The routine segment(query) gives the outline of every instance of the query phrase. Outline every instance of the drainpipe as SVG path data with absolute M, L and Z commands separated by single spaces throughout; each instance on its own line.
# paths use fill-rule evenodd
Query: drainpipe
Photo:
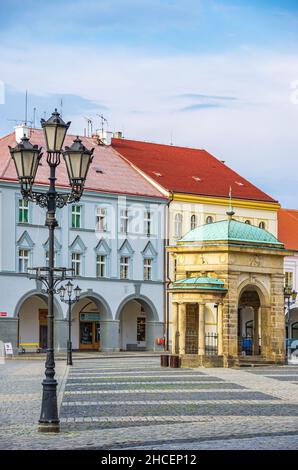
M 168 287 L 171 281 L 169 279 L 169 256 L 165 247 L 169 245 L 169 209 L 170 205 L 173 200 L 173 193 L 174 192 L 170 191 L 170 199 L 166 205 L 165 220 L 165 227 L 164 250 L 164 313 L 165 311 L 164 320 L 164 326 L 165 350 L 168 351 L 169 349 L 169 300 Z

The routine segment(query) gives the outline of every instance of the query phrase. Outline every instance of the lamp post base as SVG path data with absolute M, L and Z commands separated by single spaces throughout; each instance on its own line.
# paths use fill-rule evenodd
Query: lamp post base
M 60 425 L 59 421 L 57 422 L 47 423 L 43 423 L 39 422 L 38 428 L 38 432 L 47 433 L 59 433 L 60 431 Z
M 42 383 L 43 389 L 42 402 L 42 406 L 38 430 L 40 432 L 60 432 L 60 427 L 58 414 L 57 397 L 56 391 L 57 387 L 57 383 L 55 379 L 51 379 L 47 378 Z

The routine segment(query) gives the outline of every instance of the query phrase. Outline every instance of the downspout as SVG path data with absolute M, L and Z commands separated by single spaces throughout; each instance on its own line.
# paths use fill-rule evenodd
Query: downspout
M 166 205 L 165 222 L 165 227 L 164 250 L 164 306 L 165 304 L 164 311 L 165 312 L 164 319 L 164 333 L 165 343 L 164 347 L 166 351 L 169 351 L 169 298 L 168 287 L 170 283 L 169 276 L 169 256 L 165 247 L 169 245 L 169 207 L 173 199 L 173 193 L 174 192 L 170 191 L 170 198 Z

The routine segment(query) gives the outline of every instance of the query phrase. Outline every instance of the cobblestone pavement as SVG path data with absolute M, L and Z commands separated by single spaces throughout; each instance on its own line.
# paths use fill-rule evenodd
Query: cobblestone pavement
M 298 366 L 241 369 L 172 369 L 159 367 L 159 358 L 121 357 L 117 358 L 77 361 L 69 370 L 61 360 L 56 365 L 60 389 L 61 405 L 60 409 L 61 431 L 59 435 L 46 435 L 37 433 L 37 423 L 39 419 L 43 366 L 39 361 L 10 361 L 0 367 L 0 449 L 7 449 L 170 449 L 298 449 Z

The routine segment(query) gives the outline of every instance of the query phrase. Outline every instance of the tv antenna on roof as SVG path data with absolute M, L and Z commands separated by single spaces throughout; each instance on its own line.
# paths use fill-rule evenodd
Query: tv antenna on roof
M 98 114 L 96 115 L 100 118 L 101 122 L 101 131 L 103 136 L 104 128 L 104 124 L 105 122 L 108 127 L 108 121 L 102 114 Z
M 28 123 L 30 123 L 32 127 L 32 124 L 33 122 L 29 120 L 28 119 L 28 92 L 26 89 L 25 96 L 25 112 L 24 119 L 8 119 L 8 121 L 11 121 L 16 122 L 17 125 L 22 124 L 24 124 L 26 127 Z
M 87 122 L 87 137 L 90 137 L 90 130 L 91 132 L 91 137 L 93 133 L 93 122 L 91 118 L 85 117 L 85 119 Z

